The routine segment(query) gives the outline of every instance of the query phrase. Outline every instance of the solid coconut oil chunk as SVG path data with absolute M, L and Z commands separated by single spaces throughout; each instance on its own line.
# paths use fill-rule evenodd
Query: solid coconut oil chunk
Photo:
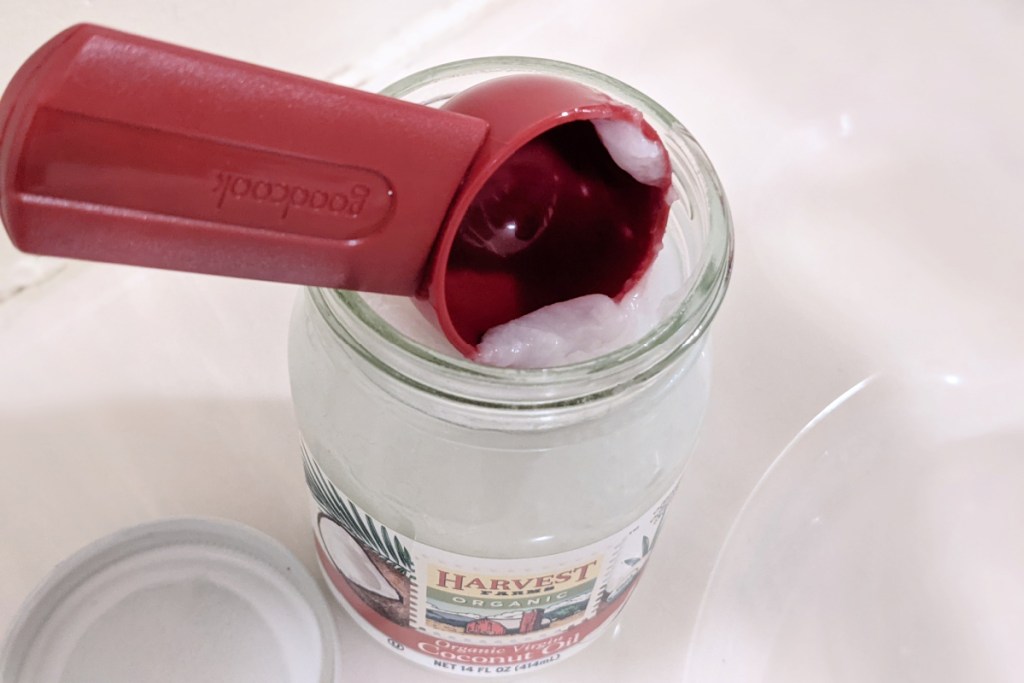
M 604 146 L 617 165 L 631 175 L 639 182 L 650 185 L 658 185 L 669 173 L 669 169 L 662 151 L 661 144 L 656 140 L 646 137 L 638 126 L 630 121 L 614 120 L 594 120 L 592 122 Z
M 487 331 L 479 345 L 476 361 L 491 366 L 527 369 L 555 367 L 589 360 L 639 341 L 677 308 L 685 294 L 685 270 L 681 253 L 674 242 L 668 241 L 638 284 L 618 301 L 601 294 L 592 294 L 547 306 Z M 423 315 L 411 301 L 404 297 L 368 294 L 363 297 L 377 314 L 403 335 L 435 351 L 457 358 L 462 357 L 432 322 Z

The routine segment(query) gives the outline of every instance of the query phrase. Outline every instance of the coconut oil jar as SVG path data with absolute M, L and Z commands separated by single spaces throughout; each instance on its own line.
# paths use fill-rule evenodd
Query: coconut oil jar
M 472 362 L 442 347 L 411 304 L 353 292 L 313 289 L 304 291 L 294 314 L 290 343 L 290 372 L 320 563 L 330 589 L 352 617 L 386 647 L 429 667 L 482 676 L 535 670 L 566 658 L 595 638 L 625 604 L 657 542 L 659 525 L 699 431 L 711 387 L 708 329 L 726 290 L 732 256 L 732 232 L 727 208 L 717 177 L 701 149 L 677 121 L 649 98 L 601 74 L 559 63 L 522 59 L 485 59 L 451 64 L 414 75 L 386 89 L 385 94 L 434 105 L 482 80 L 517 73 L 543 73 L 576 79 L 640 110 L 662 138 L 673 168 L 672 204 L 666 236 L 657 265 L 678 283 L 651 328 L 633 342 L 587 361 L 540 369 L 506 369 Z

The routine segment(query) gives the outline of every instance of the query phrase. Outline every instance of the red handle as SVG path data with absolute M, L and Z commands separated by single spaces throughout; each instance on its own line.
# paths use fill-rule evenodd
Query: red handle
M 303 284 L 407 294 L 415 293 L 433 244 L 455 192 L 488 131 L 482 119 L 424 107 L 247 64 L 95 26 L 78 25 L 53 38 L 21 67 L 0 101 L 0 214 L 15 245 L 28 252 Z

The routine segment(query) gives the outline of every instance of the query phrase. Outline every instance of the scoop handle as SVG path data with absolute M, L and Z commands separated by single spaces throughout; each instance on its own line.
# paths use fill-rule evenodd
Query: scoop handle
M 313 285 L 407 294 L 414 293 L 451 200 L 489 130 L 485 121 L 293 75 L 96 26 L 79 24 L 58 35 L 37 51 L 17 73 L 0 100 L 0 215 L 16 247 L 33 253 Z

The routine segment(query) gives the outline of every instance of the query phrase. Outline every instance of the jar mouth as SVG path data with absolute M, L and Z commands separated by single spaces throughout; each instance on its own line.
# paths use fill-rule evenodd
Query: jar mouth
M 677 306 L 639 340 L 588 360 L 541 369 L 507 368 L 485 365 L 437 351 L 403 334 L 376 312 L 361 294 L 348 290 L 310 289 L 313 303 L 335 331 L 367 359 L 382 361 L 391 371 L 415 377 L 417 364 L 440 370 L 450 379 L 458 378 L 473 384 L 558 385 L 620 373 L 648 375 L 690 348 L 701 337 L 716 314 L 728 286 L 733 258 L 733 229 L 727 201 L 714 167 L 692 135 L 663 107 L 639 91 L 605 74 L 572 64 L 553 60 L 521 57 L 485 57 L 446 63 L 405 77 L 382 90 L 382 94 L 434 106 L 477 82 L 515 73 L 545 74 L 580 81 L 640 110 L 660 136 L 671 160 L 673 196 L 665 249 L 672 234 L 694 258 L 684 273 L 685 290 Z M 692 223 L 691 234 L 684 234 L 683 222 Z

